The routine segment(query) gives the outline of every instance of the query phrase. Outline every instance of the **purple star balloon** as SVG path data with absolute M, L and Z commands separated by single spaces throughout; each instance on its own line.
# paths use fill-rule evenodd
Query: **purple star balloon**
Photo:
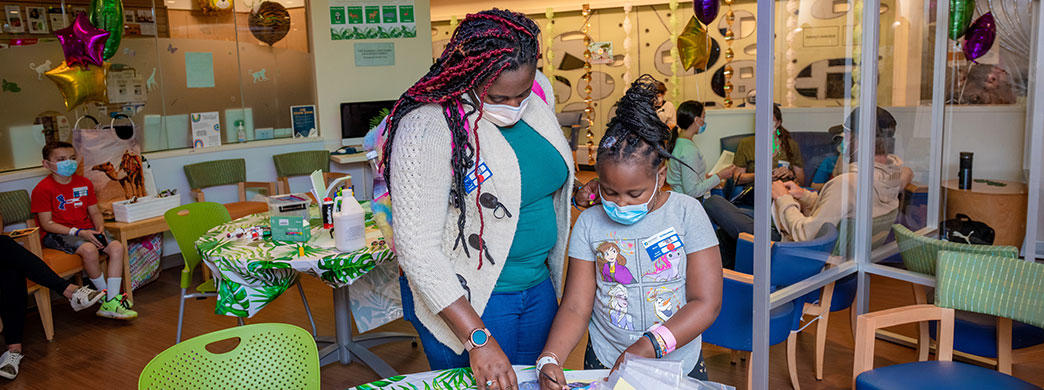
M 104 63 L 102 54 L 106 40 L 110 33 L 104 30 L 94 27 L 84 13 L 79 13 L 69 27 L 54 31 L 62 46 L 68 66 L 94 64 L 100 66 Z

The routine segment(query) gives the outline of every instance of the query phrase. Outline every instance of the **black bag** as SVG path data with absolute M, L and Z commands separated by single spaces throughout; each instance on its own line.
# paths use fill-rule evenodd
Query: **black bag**
M 957 214 L 956 218 L 946 220 L 940 223 L 940 237 L 948 241 L 965 244 L 986 245 L 993 245 L 995 237 L 995 230 L 983 222 L 973 220 L 965 214 Z

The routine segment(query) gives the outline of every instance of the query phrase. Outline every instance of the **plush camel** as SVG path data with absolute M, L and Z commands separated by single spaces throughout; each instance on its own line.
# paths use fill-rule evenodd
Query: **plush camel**
M 110 180 L 118 182 L 123 189 L 125 197 L 128 199 L 132 199 L 136 197 L 145 195 L 143 189 L 140 194 L 130 180 L 132 179 L 126 174 L 120 175 L 111 162 L 105 162 L 105 163 L 93 166 L 91 170 L 103 172 Z

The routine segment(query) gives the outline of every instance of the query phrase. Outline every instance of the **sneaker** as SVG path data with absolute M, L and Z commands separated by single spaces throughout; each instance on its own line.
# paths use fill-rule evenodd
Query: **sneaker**
M 5 351 L 0 357 L 0 377 L 12 380 L 16 377 L 19 371 L 19 364 L 24 355 L 18 352 L 10 351 Z
M 91 307 L 106 296 L 104 292 L 98 291 L 85 286 L 82 286 L 73 293 L 70 299 L 70 303 L 74 311 L 79 311 Z
M 124 320 L 130 320 L 136 318 L 138 314 L 129 308 L 129 302 L 126 301 L 125 296 L 121 295 L 111 299 L 103 299 L 103 302 L 96 314 L 101 317 Z

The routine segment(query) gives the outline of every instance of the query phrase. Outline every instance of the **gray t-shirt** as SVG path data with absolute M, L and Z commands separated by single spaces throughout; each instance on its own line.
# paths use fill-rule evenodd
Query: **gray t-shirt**
M 640 338 L 653 324 L 665 322 L 686 303 L 685 279 L 687 254 L 716 246 L 718 242 L 706 213 L 698 200 L 686 195 L 672 192 L 663 206 L 655 210 L 633 225 L 623 225 L 610 220 L 602 207 L 592 207 L 580 214 L 572 230 L 568 257 L 595 262 L 597 273 L 597 292 L 589 328 L 589 338 L 596 356 L 604 366 L 611 367 L 622 352 Z M 683 361 L 684 372 L 689 372 L 695 367 L 701 351 L 702 337 L 697 338 L 667 355 L 666 359 Z

